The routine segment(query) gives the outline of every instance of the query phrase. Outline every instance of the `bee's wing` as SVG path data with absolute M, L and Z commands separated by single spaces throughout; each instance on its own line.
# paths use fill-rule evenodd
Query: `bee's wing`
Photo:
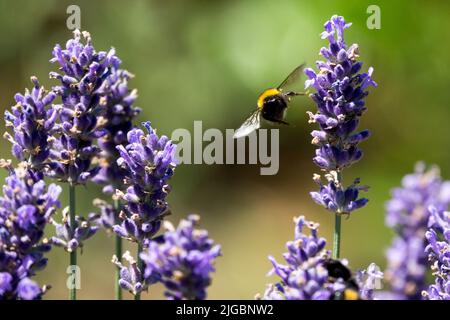
M 304 62 L 303 64 L 302 64 L 294 69 L 286 78 L 277 88 L 278 89 L 281 91 L 287 87 L 288 86 L 296 82 L 299 78 L 305 66 Z
M 260 127 L 260 110 L 258 109 L 252 113 L 245 121 L 235 132 L 233 137 L 236 139 L 242 137 L 246 136 L 255 130 L 259 129 Z

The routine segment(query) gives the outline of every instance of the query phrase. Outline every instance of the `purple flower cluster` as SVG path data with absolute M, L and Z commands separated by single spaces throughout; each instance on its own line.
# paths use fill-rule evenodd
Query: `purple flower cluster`
M 427 244 L 425 251 L 428 255 L 428 260 L 432 263 L 431 267 L 436 282 L 428 287 L 427 291 L 421 292 L 426 299 L 435 300 L 450 300 L 450 212 L 442 210 L 438 210 L 436 207 L 429 207 L 430 214 L 429 224 L 430 228 L 426 233 Z
M 282 280 L 275 284 L 269 284 L 263 296 L 257 295 L 257 299 L 270 300 L 317 300 L 342 299 L 361 299 L 370 300 L 374 299 L 373 291 L 378 288 L 377 283 L 383 279 L 383 274 L 377 265 L 373 263 L 366 270 L 358 272 L 355 278 L 350 274 L 350 270 L 344 271 L 339 268 L 328 266 L 338 264 L 347 269 L 348 260 L 330 260 L 330 251 L 326 250 L 326 240 L 318 235 L 319 224 L 305 220 L 304 215 L 294 219 L 295 225 L 295 236 L 293 241 L 288 241 L 286 247 L 288 251 L 282 255 L 287 264 L 279 264 L 271 255 L 268 259 L 272 262 L 273 268 L 268 275 L 276 274 Z M 355 294 L 346 297 L 346 288 Z M 310 234 L 306 234 L 305 229 L 309 230 Z
M 13 144 L 12 151 L 14 156 L 22 161 L 27 161 L 34 169 L 50 177 L 69 183 L 73 186 L 84 183 L 97 176 L 95 181 L 111 186 L 123 185 L 124 170 L 117 165 L 119 154 L 116 145 L 125 142 L 127 133 L 132 126 L 131 120 L 140 110 L 133 105 L 137 92 L 128 90 L 128 80 L 131 76 L 127 71 L 119 69 L 121 63 L 112 48 L 109 52 L 95 50 L 89 33 L 76 30 L 73 38 L 68 41 L 64 49 L 58 44 L 53 49 L 51 62 L 58 65 L 58 72 L 50 72 L 50 77 L 58 80 L 59 84 L 49 92 L 45 91 L 36 78 L 32 76 L 33 90 L 15 96 L 16 104 L 11 111 L 5 112 L 6 125 L 12 128 L 13 134 L 6 133 L 5 137 Z M 75 218 L 76 226 L 69 227 L 68 217 L 64 217 L 61 224 L 52 221 L 57 228 L 57 235 L 52 240 L 56 245 L 63 246 L 69 251 L 73 250 L 96 231 L 96 227 L 90 227 L 91 219 Z M 61 104 L 55 104 L 58 97 Z
M 396 299 L 420 299 L 422 291 L 426 289 L 425 280 L 427 268 L 427 253 L 425 252 L 426 242 L 425 234 L 427 230 L 430 217 L 429 207 L 433 206 L 440 210 L 444 210 L 450 202 L 450 182 L 442 182 L 438 168 L 433 168 L 427 171 L 424 165 L 421 163 L 416 166 L 415 172 L 404 177 L 401 188 L 397 188 L 392 191 L 392 198 L 387 204 L 386 224 L 395 230 L 397 234 L 391 246 L 386 253 L 388 264 L 386 272 L 386 278 L 391 286 L 391 290 Z
M 315 173 L 313 180 L 318 184 L 320 188 L 318 192 L 309 192 L 313 200 L 327 209 L 332 212 L 341 213 L 350 213 L 355 210 L 364 206 L 369 200 L 365 198 L 359 198 L 359 192 L 368 190 L 366 186 L 358 186 L 359 182 L 359 179 L 355 179 L 354 183 L 345 189 L 342 188 L 335 171 L 325 175 L 329 183 L 324 185 L 321 181 L 321 177 Z
M 133 127 L 132 120 L 139 114 L 140 109 L 132 105 L 137 97 L 137 90 L 128 90 L 128 80 L 133 76 L 125 70 L 119 69 L 110 74 L 105 80 L 102 85 L 97 91 L 101 95 L 100 104 L 105 110 L 101 120 L 106 134 L 97 140 L 101 150 L 100 157 L 100 171 L 93 179 L 96 183 L 105 184 L 104 191 L 108 193 L 113 193 L 115 189 L 122 189 L 124 179 L 126 174 L 126 170 L 117 164 L 117 160 L 120 156 L 117 146 L 127 144 L 127 134 Z
M 95 176 L 99 169 L 94 160 L 101 150 L 94 142 L 105 135 L 104 142 L 112 136 L 125 135 L 117 128 L 117 132 L 111 129 L 117 125 L 122 130 L 132 124 L 126 122 L 139 111 L 131 106 L 135 98 L 135 92 L 128 93 L 127 82 L 129 75 L 126 71 L 118 69 L 120 62 L 112 48 L 109 52 L 95 52 L 89 33 L 74 31 L 74 37 L 67 42 L 65 49 L 57 44 L 53 50 L 53 57 L 50 61 L 59 65 L 59 72 L 50 72 L 50 77 L 59 80 L 60 84 L 54 87 L 51 92 L 47 92 L 40 86 L 36 78 L 32 77 L 34 87 L 31 92 L 26 91 L 25 95 L 17 94 L 15 98 L 17 104 L 12 107 L 12 112 L 7 111 L 5 115 L 6 125 L 12 127 L 14 135 L 5 134 L 6 138 L 13 143 L 12 154 L 21 161 L 28 161 L 34 168 L 45 171 L 46 175 L 75 185 L 84 183 Z M 57 97 L 61 98 L 62 105 L 54 104 Z M 122 115 L 124 119 L 120 120 L 114 113 Z M 82 42 L 82 36 L 87 42 Z M 104 147 L 105 143 L 99 145 Z
M 347 213 L 364 205 L 368 201 L 364 199 L 357 199 L 359 189 L 351 186 L 346 189 L 342 185 L 340 174 L 343 168 L 347 167 L 361 159 L 362 151 L 358 148 L 358 144 L 369 137 L 369 130 L 356 131 L 361 116 L 366 109 L 364 100 L 368 93 L 366 89 L 370 86 L 377 86 L 371 77 L 373 69 L 369 68 L 368 73 L 360 73 L 362 63 L 357 61 L 358 55 L 358 46 L 354 44 L 347 48 L 344 39 L 344 32 L 351 24 L 345 22 L 344 18 L 340 16 L 333 16 L 324 26 L 325 30 L 322 34 L 322 38 L 329 40 L 329 46 L 321 48 L 320 53 L 326 60 L 315 62 L 320 72 L 316 73 L 312 68 L 306 68 L 305 73 L 309 79 L 305 83 L 306 88 L 313 88 L 316 92 L 310 95 L 317 106 L 317 113 L 308 112 L 310 119 L 310 123 L 318 123 L 321 130 L 314 130 L 312 143 L 318 147 L 313 161 L 319 168 L 330 173 L 338 173 L 331 176 L 336 179 L 330 180 L 327 186 L 321 186 L 321 191 L 312 193 L 313 200 L 328 209 L 337 213 Z
M 0 198 L 0 299 L 39 299 L 44 291 L 35 282 L 30 279 L 37 271 L 45 267 L 47 263 L 44 253 L 50 251 L 50 245 L 47 240 L 43 239 L 44 231 L 47 222 L 60 205 L 58 198 L 61 191 L 61 187 L 51 184 L 47 188 L 42 175 L 31 170 L 25 162 L 19 164 L 18 168 L 13 170 L 8 162 L 2 161 L 2 166 L 8 166 L 11 174 L 6 178 L 2 196 Z
M 68 252 L 72 252 L 79 248 L 83 249 L 83 242 L 91 237 L 96 233 L 99 228 L 96 224 L 97 220 L 97 216 L 90 216 L 86 219 L 80 216 L 75 216 L 75 223 L 73 228 L 71 228 L 70 217 L 68 213 L 68 207 L 63 212 L 63 218 L 61 224 L 52 219 L 50 221 L 55 227 L 56 235 L 50 238 L 49 242 L 53 245 L 64 248 Z
M 60 107 L 52 104 L 56 97 L 55 93 L 51 91 L 47 92 L 44 88 L 40 86 L 36 77 L 30 77 L 34 86 L 31 92 L 27 89 L 24 94 L 15 94 L 16 105 L 11 108 L 11 111 L 5 111 L 5 117 L 6 127 L 12 128 L 13 135 L 7 132 L 3 136 L 12 143 L 12 153 L 19 161 L 27 161 L 36 169 L 42 169 L 50 154 L 49 138 L 55 130 L 54 126 L 59 114 Z
M 199 220 L 199 216 L 195 215 L 190 215 L 187 219 L 181 220 L 176 230 L 168 221 L 165 225 L 167 230 L 158 241 L 149 241 L 147 250 L 142 253 L 141 257 L 145 264 L 144 278 L 151 282 L 158 281 L 162 282 L 165 286 L 167 290 L 165 295 L 170 299 L 178 299 L 201 300 L 206 298 L 206 289 L 211 283 L 210 273 L 215 271 L 214 264 L 215 259 L 221 255 L 221 250 L 219 245 L 215 245 L 213 240 L 209 238 L 207 230 L 200 230 L 195 228 Z
M 5 137 L 13 144 L 12 151 L 17 159 L 31 163 L 34 169 L 41 170 L 49 176 L 74 184 L 83 183 L 90 179 L 105 185 L 105 191 L 112 193 L 115 188 L 122 188 L 126 171 L 117 164 L 117 160 L 120 156 L 116 146 L 127 142 L 127 132 L 131 130 L 133 119 L 141 110 L 133 105 L 137 95 L 136 90 L 128 90 L 128 80 L 133 76 L 125 70 L 119 69 L 121 63 L 114 50 L 97 52 L 94 48 L 89 33 L 76 31 L 73 38 L 68 41 L 65 48 L 55 45 L 51 62 L 59 64 L 60 72 L 51 72 L 50 77 L 59 80 L 60 84 L 47 93 L 36 78 L 32 76 L 33 90 L 15 96 L 16 102 L 11 111 L 5 111 L 6 125 L 12 128 L 13 134 L 5 133 Z M 61 98 L 62 105 L 55 104 L 55 98 Z M 82 38 L 86 39 L 84 44 Z
M 141 110 L 133 105 L 137 97 L 137 90 L 129 90 L 128 83 L 132 75 L 125 70 L 119 69 L 121 63 L 113 48 L 108 52 L 94 50 L 89 33 L 76 30 L 63 49 L 59 44 L 54 47 L 51 62 L 58 65 L 58 72 L 50 72 L 50 77 L 60 82 L 49 92 L 45 91 L 36 78 L 32 77 L 34 88 L 16 96 L 16 105 L 5 113 L 6 125 L 12 128 L 12 133 L 6 133 L 5 137 L 13 144 L 12 151 L 15 157 L 27 163 L 28 175 L 34 174 L 25 183 L 34 183 L 41 193 L 32 195 L 42 197 L 48 195 L 44 192 L 43 175 L 70 183 L 70 204 L 72 209 L 75 202 L 75 186 L 91 180 L 104 186 L 104 193 L 115 193 L 114 200 L 123 202 L 113 206 L 102 200 L 95 201 L 101 214 L 90 214 L 86 219 L 79 216 L 72 216 L 75 210 L 64 209 L 61 224 L 51 217 L 52 209 L 43 217 L 39 210 L 44 210 L 43 200 L 33 209 L 31 205 L 18 209 L 13 222 L 1 217 L 0 224 L 1 255 L 0 292 L 2 297 L 39 298 L 43 291 L 27 278 L 33 275 L 31 271 L 44 264 L 43 252 L 53 245 L 62 247 L 71 254 L 71 262 L 76 256 L 76 248 L 83 248 L 83 242 L 95 234 L 100 226 L 113 230 L 119 236 L 138 243 L 138 261 L 134 260 L 128 252 L 123 256 L 129 263 L 128 267 L 123 266 L 117 257 L 113 261 L 120 269 L 120 286 L 137 295 L 156 280 L 164 282 L 168 288 L 170 298 L 189 298 L 202 299 L 206 295 L 205 288 L 209 284 L 212 260 L 219 254 L 218 246 L 214 246 L 205 231 L 193 230 L 196 218 L 192 217 L 181 223 L 179 229 L 161 237 L 165 244 L 157 243 L 161 252 L 171 246 L 171 257 L 164 266 L 153 260 L 153 275 L 142 276 L 141 251 L 151 245 L 156 248 L 152 238 L 159 231 L 163 217 L 169 213 L 166 198 L 171 189 L 167 182 L 173 174 L 175 166 L 175 146 L 166 136 L 158 137 L 148 122 L 144 123 L 147 133 L 133 126 L 133 120 Z M 56 226 L 56 235 L 49 240 L 41 241 L 43 228 L 47 222 Z M 27 233 L 22 235 L 18 230 L 9 230 L 16 224 L 26 223 Z M 51 185 L 47 194 L 59 194 L 60 189 Z M 173 252 L 177 247 L 185 249 L 184 255 L 178 256 Z M 19 253 L 26 256 L 26 261 L 20 261 Z M 3 249 L 11 251 L 6 256 Z M 174 274 L 168 275 L 171 267 Z
M 123 260 L 128 261 L 128 267 L 123 265 L 123 263 L 119 260 L 117 256 L 113 255 L 112 261 L 120 270 L 120 274 L 119 285 L 122 289 L 126 290 L 135 296 L 148 289 L 148 286 L 156 282 L 156 279 L 152 277 L 148 277 L 144 278 L 142 272 L 139 267 L 136 260 L 135 260 L 128 250 L 122 256 Z
M 125 169 L 125 189 L 116 191 L 119 198 L 125 202 L 124 209 L 120 216 L 122 223 L 114 226 L 115 233 L 122 237 L 141 244 L 146 239 L 150 239 L 160 228 L 162 219 L 168 212 L 167 196 L 170 191 L 170 187 L 167 183 L 174 171 L 175 165 L 175 145 L 165 136 L 158 137 L 148 121 L 143 124 L 147 131 L 147 135 L 139 128 L 131 129 L 127 136 L 128 143 L 125 147 L 121 145 L 117 147 L 121 156 L 118 160 L 119 166 Z
M 52 141 L 51 159 L 48 174 L 63 181 L 67 181 L 74 185 L 84 183 L 98 172 L 99 166 L 92 166 L 93 159 L 99 152 L 99 148 L 94 144 L 95 140 L 106 134 L 100 115 L 104 114 L 106 108 L 101 104 L 102 94 L 102 87 L 105 81 L 115 69 L 119 67 L 120 61 L 115 55 L 114 48 L 107 52 L 101 51 L 96 53 L 89 34 L 85 32 L 74 31 L 74 38 L 69 40 L 64 50 L 60 45 L 56 45 L 53 51 L 53 57 L 50 61 L 59 65 L 60 72 L 51 72 L 50 77 L 59 80 L 60 85 L 54 87 L 54 91 L 62 100 L 62 108 L 60 116 L 59 131 Z M 87 43 L 82 43 L 82 35 Z
M 295 225 L 295 237 L 293 241 L 288 241 L 286 245 L 288 252 L 284 253 L 283 256 L 288 265 L 279 264 L 271 255 L 268 259 L 272 262 L 273 268 L 269 274 L 274 273 L 280 277 L 281 282 L 274 285 L 269 285 L 262 298 L 265 300 L 283 299 L 292 300 L 329 300 L 335 293 L 344 289 L 339 283 L 331 283 L 324 263 L 330 256 L 330 252 L 325 249 L 326 241 L 324 238 L 318 236 L 318 224 L 312 222 L 306 221 L 304 215 L 294 219 Z M 304 229 L 310 230 L 310 235 L 306 234 Z
M 90 219 L 95 220 L 97 225 L 103 228 L 108 232 L 112 231 L 115 224 L 116 224 L 119 213 L 118 209 L 114 208 L 114 206 L 103 200 L 99 199 L 95 199 L 92 204 L 99 209 L 99 213 L 90 213 Z

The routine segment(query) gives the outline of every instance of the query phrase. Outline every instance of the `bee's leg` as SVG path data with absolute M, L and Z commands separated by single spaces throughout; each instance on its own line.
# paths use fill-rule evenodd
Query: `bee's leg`
M 297 96 L 301 96 L 306 95 L 306 92 L 296 92 L 290 91 L 285 93 L 286 95 L 286 96 L 290 97 Z

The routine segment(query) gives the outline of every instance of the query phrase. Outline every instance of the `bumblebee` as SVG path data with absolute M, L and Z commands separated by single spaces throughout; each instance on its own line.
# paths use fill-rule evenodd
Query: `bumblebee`
M 304 63 L 293 70 L 287 77 L 278 87 L 265 90 L 264 92 L 260 94 L 257 100 L 257 108 L 247 119 L 235 133 L 233 138 L 239 138 L 247 135 L 261 127 L 261 118 L 270 123 L 289 125 L 284 121 L 289 101 L 294 96 L 303 95 L 305 94 L 292 91 L 285 90 L 286 88 L 297 80 L 301 74 L 304 68 Z
M 329 278 L 333 281 L 337 281 L 338 279 L 342 279 L 345 285 L 345 289 L 341 293 L 337 293 L 332 296 L 329 300 L 361 300 L 359 293 L 359 287 L 350 270 L 343 264 L 339 260 L 327 259 L 324 264 L 328 272 Z

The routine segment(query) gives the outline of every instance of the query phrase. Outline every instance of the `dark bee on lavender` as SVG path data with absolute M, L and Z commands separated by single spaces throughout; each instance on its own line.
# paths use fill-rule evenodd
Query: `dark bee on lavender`
M 293 70 L 279 86 L 275 88 L 270 88 L 261 93 L 257 100 L 257 108 L 247 119 L 235 133 L 233 138 L 239 138 L 247 135 L 261 127 L 261 118 L 270 123 L 289 125 L 286 121 L 284 121 L 288 105 L 292 97 L 300 95 L 304 95 L 304 93 L 295 92 L 286 90 L 287 87 L 297 81 L 301 74 L 304 68 L 304 63 Z
M 353 276 L 351 271 L 343 264 L 338 260 L 333 259 L 329 259 L 324 262 L 324 266 L 326 267 L 330 280 L 335 281 L 339 279 L 343 280 L 345 285 L 345 289 L 340 293 L 336 293 L 329 299 L 334 300 L 360 300 L 359 289 L 357 282 Z

